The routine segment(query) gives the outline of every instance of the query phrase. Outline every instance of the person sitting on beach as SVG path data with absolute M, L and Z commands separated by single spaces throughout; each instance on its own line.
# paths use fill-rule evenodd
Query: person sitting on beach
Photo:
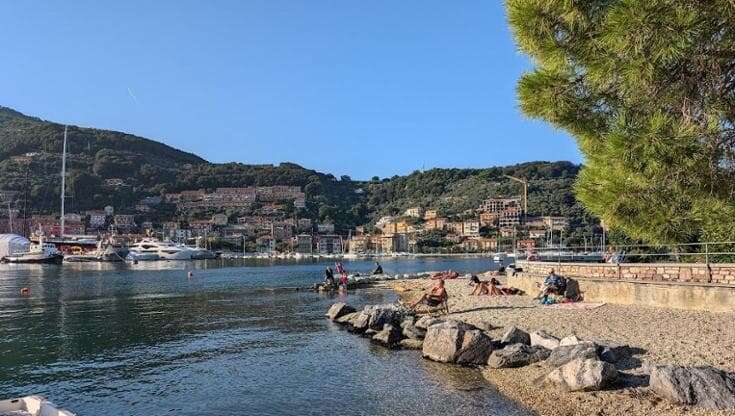
M 377 275 L 384 274 L 383 268 L 379 262 L 376 262 L 376 267 L 373 272 L 373 275 Z
M 335 281 L 334 274 L 331 268 L 327 267 L 325 271 L 325 276 L 324 283 L 330 287 L 330 288 L 334 288 L 336 286 Z
M 417 305 L 421 304 L 425 304 L 430 307 L 435 307 L 440 305 L 446 300 L 447 294 L 444 280 L 439 280 L 428 292 L 423 294 L 421 298 L 409 306 L 410 309 L 415 309 Z
M 548 295 L 553 294 L 563 294 L 565 289 L 566 284 L 563 278 L 555 274 L 554 269 L 551 269 L 550 274 L 546 277 L 539 293 L 534 299 L 545 299 Z

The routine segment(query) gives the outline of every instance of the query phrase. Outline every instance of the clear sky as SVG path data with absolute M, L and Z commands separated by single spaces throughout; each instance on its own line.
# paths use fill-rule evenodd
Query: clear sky
M 127 1 L 5 1 L 0 4 L 0 104 L 52 121 L 123 131 L 161 141 L 214 162 L 273 163 L 292 161 L 311 168 L 358 179 L 407 173 L 423 167 L 483 167 L 535 160 L 582 160 L 574 142 L 567 134 L 521 115 L 515 95 L 516 80 L 531 64 L 515 47 L 509 30 L 502 1 L 391 0 Z

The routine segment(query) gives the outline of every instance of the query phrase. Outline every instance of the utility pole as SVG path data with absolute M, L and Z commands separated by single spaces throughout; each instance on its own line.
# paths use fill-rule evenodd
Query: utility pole
M 503 175 L 504 177 L 520 183 L 523 185 L 523 201 L 524 215 L 523 220 L 524 218 L 524 224 L 526 223 L 528 207 L 528 182 L 526 179 L 515 177 L 508 175 Z

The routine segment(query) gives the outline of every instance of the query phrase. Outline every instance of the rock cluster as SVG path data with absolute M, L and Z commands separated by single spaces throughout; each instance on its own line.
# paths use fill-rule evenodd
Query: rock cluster
M 378 344 L 391 348 L 421 349 L 426 329 L 415 327 L 415 317 L 414 312 L 404 307 L 391 304 L 379 305 L 369 305 L 358 311 L 342 303 L 335 303 L 325 315 L 336 323 L 343 325 L 350 331 L 369 337 Z
M 375 342 L 390 348 L 420 349 L 423 357 L 434 361 L 469 366 L 485 366 L 495 369 L 516 368 L 531 365 L 542 365 L 550 371 L 541 379 L 542 384 L 569 391 L 588 392 L 614 387 L 621 375 L 615 365 L 623 357 L 629 357 L 632 349 L 628 346 L 610 345 L 584 340 L 574 334 L 560 339 L 544 331 L 527 332 L 517 327 L 508 328 L 500 341 L 495 341 L 483 330 L 468 323 L 452 319 L 440 319 L 428 316 L 417 317 L 412 311 L 397 305 L 370 305 L 359 311 L 343 303 L 336 303 L 330 308 L 326 315 L 334 322 L 344 325 L 351 331 L 368 336 Z M 718 410 L 735 409 L 735 374 L 729 374 L 711 367 L 693 367 L 659 366 L 650 369 L 650 389 L 659 396 L 676 403 Z

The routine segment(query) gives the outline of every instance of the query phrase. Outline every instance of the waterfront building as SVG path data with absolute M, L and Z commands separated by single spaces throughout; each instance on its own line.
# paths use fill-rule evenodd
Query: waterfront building
M 342 237 L 338 235 L 319 235 L 317 242 L 317 251 L 321 254 L 335 254 L 342 253 Z
M 371 241 L 370 237 L 365 235 L 358 235 L 352 237 L 348 242 L 348 249 L 350 254 L 364 254 L 370 252 Z
M 88 219 L 88 225 L 90 229 L 96 230 L 100 230 L 105 228 L 107 219 L 107 216 L 105 212 L 101 210 L 92 210 L 86 212 Z
M 471 252 L 496 252 L 498 244 L 496 239 L 492 238 L 485 238 L 477 237 L 475 238 L 468 238 L 462 242 L 462 247 L 464 251 Z
M 309 254 L 313 253 L 313 237 L 309 234 L 299 234 L 293 239 L 295 240 L 294 247 L 294 252 L 304 254 Z

